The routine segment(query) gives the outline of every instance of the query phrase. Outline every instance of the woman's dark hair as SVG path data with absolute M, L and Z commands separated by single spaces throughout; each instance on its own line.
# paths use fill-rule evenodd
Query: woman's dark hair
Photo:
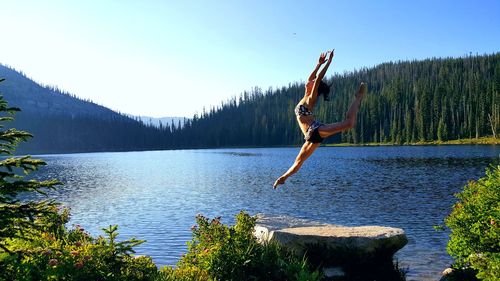
M 320 83 L 318 87 L 318 96 L 319 96 L 323 95 L 324 101 L 329 101 L 330 87 L 331 86 L 327 84 L 323 81 L 320 81 Z

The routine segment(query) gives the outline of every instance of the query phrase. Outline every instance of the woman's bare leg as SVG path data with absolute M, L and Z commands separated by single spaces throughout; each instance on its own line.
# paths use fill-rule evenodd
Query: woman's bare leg
M 322 138 L 328 137 L 342 131 L 353 128 L 356 123 L 356 119 L 359 108 L 364 95 L 367 89 L 366 84 L 361 83 L 360 87 L 358 91 L 355 95 L 355 100 L 354 100 L 346 114 L 346 119 L 341 122 L 330 124 L 326 124 L 318 128 L 319 133 Z
M 275 190 L 279 184 L 284 184 L 287 178 L 294 174 L 299 170 L 306 159 L 310 157 L 315 150 L 320 144 L 321 143 L 313 143 L 306 141 L 303 145 L 292 166 L 281 176 L 276 180 L 273 186 Z

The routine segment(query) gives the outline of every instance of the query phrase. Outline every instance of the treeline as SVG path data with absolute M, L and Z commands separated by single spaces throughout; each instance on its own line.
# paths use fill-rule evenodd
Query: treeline
M 76 98 L 55 88 L 40 86 L 16 71 L 0 65 L 0 78 L 7 78 L 0 86 L 0 90 L 10 104 L 22 109 L 11 126 L 32 132 L 35 137 L 32 142 L 20 146 L 17 153 L 54 153 L 106 151 L 155 150 L 164 149 L 291 145 L 303 143 L 303 136 L 295 120 L 294 107 L 304 93 L 304 84 L 295 82 L 281 88 L 264 90 L 256 87 L 230 100 L 181 122 L 172 122 L 155 126 L 116 112 L 102 106 Z M 424 141 L 461 139 L 497 135 L 500 130 L 500 53 L 489 55 L 404 62 L 393 62 L 330 77 L 328 82 L 333 82 L 331 100 L 327 102 L 320 101 L 314 111 L 316 118 L 325 123 L 337 122 L 342 120 L 361 81 L 367 82 L 369 90 L 360 109 L 356 128 L 327 139 L 331 142 L 365 143 L 369 142 L 412 143 Z
M 18 128 L 32 133 L 34 137 L 32 141 L 19 144 L 16 153 L 21 154 L 64 153 L 89 152 L 128 151 L 162 150 L 188 147 L 180 143 L 176 143 L 174 135 L 181 130 L 182 124 L 173 122 L 159 125 L 145 124 L 139 120 L 118 114 L 107 118 L 101 118 L 90 115 L 45 114 L 34 112 L 22 111 L 15 114 L 15 120 L 6 128 Z
M 331 77 L 328 82 L 333 82 L 331 101 L 327 102 L 321 101 L 314 112 L 320 121 L 328 123 L 341 121 L 345 114 L 361 81 L 367 82 L 369 91 L 364 100 L 359 113 L 356 128 L 343 133 L 329 141 L 354 143 L 385 142 L 404 144 L 425 141 L 476 138 L 498 134 L 500 123 L 500 53 L 496 54 L 458 58 L 430 59 L 419 61 L 385 63 L 372 68 L 367 68 Z M 251 146 L 299 144 L 303 141 L 303 137 L 297 125 L 293 109 L 304 93 L 304 83 L 294 83 L 284 87 L 265 91 L 257 87 L 244 93 L 238 98 L 234 98 L 218 107 L 203 112 L 186 123 L 185 127 L 174 135 L 174 143 L 192 147 Z
M 19 153 L 63 153 L 86 152 L 122 151 L 145 150 L 154 150 L 170 148 L 169 142 L 170 136 L 158 128 L 147 126 L 142 123 L 132 119 L 119 116 L 105 119 L 89 116 L 79 115 L 74 117 L 65 115 L 44 115 L 39 113 L 21 112 L 16 115 L 16 119 L 10 126 L 31 132 L 34 136 L 33 141 L 20 144 L 16 152 Z

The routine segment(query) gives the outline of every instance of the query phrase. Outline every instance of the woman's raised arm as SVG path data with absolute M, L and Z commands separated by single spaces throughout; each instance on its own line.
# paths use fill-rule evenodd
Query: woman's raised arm
M 317 72 L 321 66 L 323 64 L 327 61 L 326 57 L 327 53 L 321 53 L 321 54 L 318 60 L 318 63 L 315 68 L 312 72 L 308 79 L 309 82 L 316 79 L 317 75 Z
M 315 81 L 311 92 L 314 95 L 312 96 L 317 95 L 317 91 L 320 83 L 321 81 L 324 77 L 334 56 L 334 48 L 332 51 L 328 51 L 327 54 L 329 54 L 329 58 L 327 60 L 325 65 L 322 69 L 317 76 Z
M 333 50 L 326 53 L 330 55 L 329 56 L 326 62 L 326 64 L 320 72 L 317 78 L 317 80 L 319 80 L 321 81 L 325 75 L 328 68 L 333 59 L 334 55 L 334 48 Z

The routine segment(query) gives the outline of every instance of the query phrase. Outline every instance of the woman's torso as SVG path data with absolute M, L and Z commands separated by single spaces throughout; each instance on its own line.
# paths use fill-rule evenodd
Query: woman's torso
M 310 115 L 296 115 L 296 118 L 300 128 L 301 128 L 301 131 L 305 134 L 309 126 L 315 119 L 314 115 L 312 114 Z M 306 94 L 302 99 L 301 99 L 297 105 L 297 106 L 302 105 L 306 107 L 311 113 L 314 106 L 311 96 Z

